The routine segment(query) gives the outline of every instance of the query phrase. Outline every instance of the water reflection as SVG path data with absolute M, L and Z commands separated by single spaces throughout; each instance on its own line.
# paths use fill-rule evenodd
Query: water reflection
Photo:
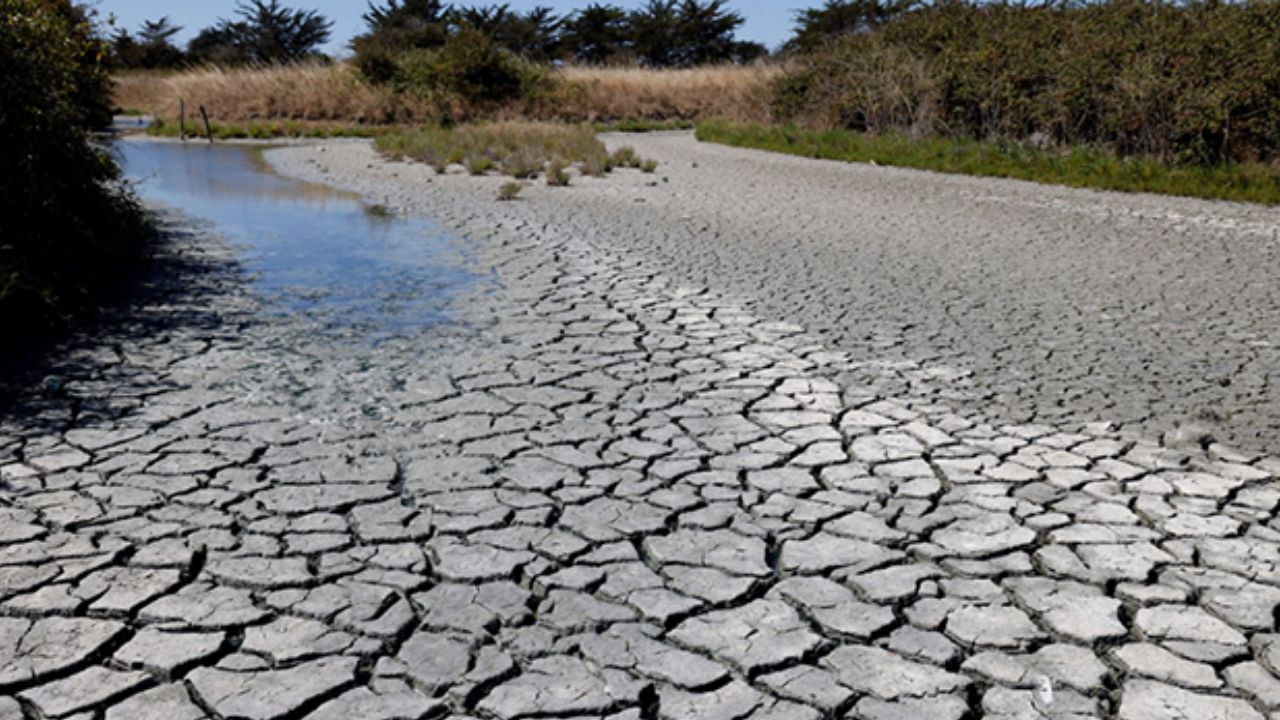
M 273 174 L 258 148 L 245 146 L 142 142 L 119 142 L 123 168 L 142 196 L 215 223 L 220 232 L 244 248 L 243 261 L 255 287 L 277 312 L 304 313 L 327 326 L 342 329 L 357 328 L 378 336 L 403 333 L 447 321 L 446 301 L 476 278 L 460 267 L 460 258 L 449 238 L 428 222 L 403 217 L 383 207 L 363 204 L 358 195 Z

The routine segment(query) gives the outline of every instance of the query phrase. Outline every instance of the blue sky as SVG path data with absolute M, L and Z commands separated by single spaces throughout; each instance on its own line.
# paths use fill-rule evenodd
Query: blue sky
M 144 21 L 166 16 L 185 29 L 178 39 L 183 43 L 202 28 L 213 24 L 221 17 L 231 17 L 237 4 L 235 0 L 97 0 L 96 6 L 103 17 L 114 16 L 118 25 L 134 31 Z M 773 48 L 789 37 L 794 9 L 820 5 L 820 0 L 731 0 L 729 6 L 747 19 L 739 34 L 740 38 L 762 42 Z M 318 10 L 334 21 L 334 37 L 325 51 L 342 54 L 349 39 L 364 30 L 361 16 L 368 6 L 364 0 L 283 0 L 285 5 Z M 549 5 L 561 12 L 568 12 L 589 4 L 591 0 L 505 0 L 515 9 L 524 11 L 537 5 Z M 641 5 L 641 0 L 612 0 L 614 4 L 629 8 Z M 458 5 L 492 4 L 494 0 L 475 2 L 459 0 Z

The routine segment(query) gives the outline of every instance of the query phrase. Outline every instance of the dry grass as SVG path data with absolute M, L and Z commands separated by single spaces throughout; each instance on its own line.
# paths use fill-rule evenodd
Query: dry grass
M 769 82 L 780 72 L 777 68 L 765 65 L 743 66 L 729 65 L 686 69 L 600 68 L 572 67 L 563 69 L 556 74 L 567 81 L 571 89 L 566 99 L 563 112 L 569 119 L 593 121 L 635 118 L 696 120 L 715 117 L 747 121 L 763 120 L 767 111 Z
M 189 118 L 203 104 L 213 119 L 225 122 L 284 119 L 352 123 L 408 123 L 439 118 L 440 109 L 423 100 L 364 83 L 350 65 L 297 64 L 289 66 L 227 69 L 208 67 L 172 73 L 129 73 L 116 78 L 115 102 L 120 108 L 152 114 L 171 121 L 177 118 L 179 99 L 185 99 Z M 662 120 L 720 117 L 744 121 L 763 120 L 768 104 L 768 83 L 779 71 L 767 66 L 719 66 L 678 70 L 652 70 L 636 68 L 565 68 L 552 75 L 562 81 L 551 97 L 530 111 L 535 118 L 585 122 L 637 119 Z M 497 115 L 508 117 L 518 114 L 510 109 Z
M 329 65 L 306 63 L 286 66 L 224 69 L 216 67 L 206 67 L 174 73 L 153 72 L 121 75 L 116 78 L 115 103 L 121 108 L 140 111 L 169 120 L 177 119 L 180 99 L 185 100 L 189 119 L 193 117 L 200 105 L 205 106 L 213 119 L 221 121 L 243 121 L 263 119 L 281 119 L 362 123 L 408 122 L 433 117 L 431 108 L 413 98 L 362 82 L 355 70 L 346 64 Z

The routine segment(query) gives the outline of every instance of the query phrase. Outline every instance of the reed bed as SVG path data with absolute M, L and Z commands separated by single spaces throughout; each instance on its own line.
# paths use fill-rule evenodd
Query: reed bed
M 632 118 L 642 118 L 655 120 L 724 118 L 742 121 L 765 121 L 769 101 L 770 83 L 780 71 L 777 67 L 762 64 L 749 66 L 732 65 L 677 69 L 567 67 L 556 73 L 570 86 L 562 111 L 567 118 L 592 121 L 614 121 Z
M 208 66 L 172 73 L 152 72 L 120 75 L 115 78 L 114 104 L 127 111 L 138 111 L 171 121 L 178 117 L 180 99 L 185 101 L 189 119 L 202 104 L 213 119 L 224 122 L 240 122 L 270 119 L 322 121 L 369 124 L 409 122 L 434 117 L 434 107 L 412 96 L 364 82 L 354 68 L 344 64 L 302 63 L 282 66 L 230 68 Z
M 146 113 L 170 121 L 177 119 L 180 99 L 185 101 L 189 117 L 203 104 L 213 119 L 225 123 L 258 120 L 328 121 L 352 124 L 398 124 L 435 121 L 445 113 L 439 102 L 365 82 L 354 68 L 346 64 L 305 63 L 285 66 L 235 68 L 203 67 L 172 73 L 126 73 L 115 78 L 115 104 L 126 111 Z M 668 70 L 633 68 L 563 68 L 553 72 L 554 87 L 547 98 L 487 111 L 491 119 L 561 120 L 570 122 L 673 121 L 722 117 L 743 121 L 762 120 L 768 106 L 769 82 L 779 71 L 767 66 L 717 66 L 701 68 Z

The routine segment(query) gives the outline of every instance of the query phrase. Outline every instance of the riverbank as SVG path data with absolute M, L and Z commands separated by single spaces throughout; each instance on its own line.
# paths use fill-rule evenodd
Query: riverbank
M 682 279 L 712 247 L 754 263 L 772 232 L 747 233 L 731 223 L 790 219 L 787 191 L 812 192 L 805 209 L 839 225 L 841 254 L 874 242 L 855 214 L 896 212 L 877 192 L 919 190 L 935 176 L 880 170 L 852 195 L 845 166 L 694 145 L 687 136 L 652 137 L 642 149 L 669 162 L 661 178 L 625 171 L 561 188 L 531 187 L 520 202 L 495 202 L 497 178 L 450 174 L 380 159 L 365 142 L 345 141 L 267 151 L 276 168 L 361 193 L 382 220 L 405 213 L 446 232 L 461 247 L 457 260 L 485 282 L 451 294 L 451 317 L 374 343 L 356 327 L 321 333 L 312 312 L 283 312 L 250 271 L 260 234 L 239 225 L 191 221 L 191 241 L 174 249 L 211 263 L 206 294 L 175 273 L 175 294 L 157 296 L 113 330 L 86 337 L 58 363 L 62 394 L 31 393 L 24 413 L 0 415 L 1 637 L 15 638 L 0 668 L 0 715 L 144 717 L 159 711 L 181 717 L 651 717 L 675 720 L 716 713 L 754 719 L 1028 716 L 1042 707 L 1063 715 L 1150 720 L 1176 705 L 1196 716 L 1263 720 L 1277 592 L 1270 560 L 1280 552 L 1272 525 L 1280 459 L 1105 425 L 1005 424 L 986 415 L 1001 408 L 943 363 L 895 361 L 891 347 L 845 350 L 798 325 L 746 310 L 784 292 L 816 307 L 809 288 L 840 298 L 811 270 L 808 285 L 788 284 L 800 258 L 832 263 L 812 241 L 823 228 L 796 225 L 777 237 L 795 244 L 746 290 Z M 941 218 L 951 193 L 980 189 L 1009 201 L 1046 200 L 1038 186 L 956 184 L 946 177 L 931 208 L 905 193 L 919 217 Z M 288 255 L 333 247 L 314 241 L 328 232 L 283 218 Z M 1040 221 L 1116 201 L 1072 195 L 1047 208 L 1016 207 Z M 1181 223 L 1228 222 L 1243 234 L 1248 213 L 1211 205 Z M 398 281 L 432 287 L 440 267 L 410 260 L 396 274 Z M 740 171 L 736 209 L 705 172 Z M 355 305 L 364 312 L 399 307 L 403 294 L 366 293 Z M 353 254 L 375 247 L 362 228 L 339 237 Z M 844 192 L 842 206 L 798 183 L 816 179 Z M 968 196 L 974 220 L 997 220 L 989 200 Z M 350 275 L 339 271 L 307 296 L 330 297 Z M 228 193 L 216 172 L 202 171 L 200 194 Z M 658 234 L 679 245 L 683 267 L 661 257 Z M 908 251 L 915 236 L 898 226 L 887 253 Z M 1125 200 L 1114 211 L 1192 211 Z M 241 149 L 167 146 L 196 158 Z M 254 164 L 258 183 L 291 183 Z M 265 194 L 231 175 L 235 193 Z M 175 634 L 190 652 L 174 660 Z
M 1205 429 L 1220 440 L 1261 451 L 1278 444 L 1280 388 L 1275 381 L 1280 307 L 1270 288 L 1280 265 L 1280 214 L 1272 208 L 1137 194 L 1118 194 L 805 159 L 698 143 L 686 133 L 643 136 L 605 136 L 611 149 L 625 144 L 662 163 L 655 177 L 626 171 L 560 188 L 531 185 L 513 205 L 493 203 L 500 178 L 439 177 L 425 165 L 385 162 L 362 143 L 268 153 L 283 170 L 349 187 L 387 204 L 468 220 L 471 232 L 510 226 L 554 227 L 610 252 L 646 258 L 684 282 L 721 291 L 761 316 L 801 323 L 833 347 L 861 357 L 918 361 L 954 378 L 938 395 L 970 398 L 998 420 L 1076 426 L 1107 420 L 1155 436 L 1185 424 Z

